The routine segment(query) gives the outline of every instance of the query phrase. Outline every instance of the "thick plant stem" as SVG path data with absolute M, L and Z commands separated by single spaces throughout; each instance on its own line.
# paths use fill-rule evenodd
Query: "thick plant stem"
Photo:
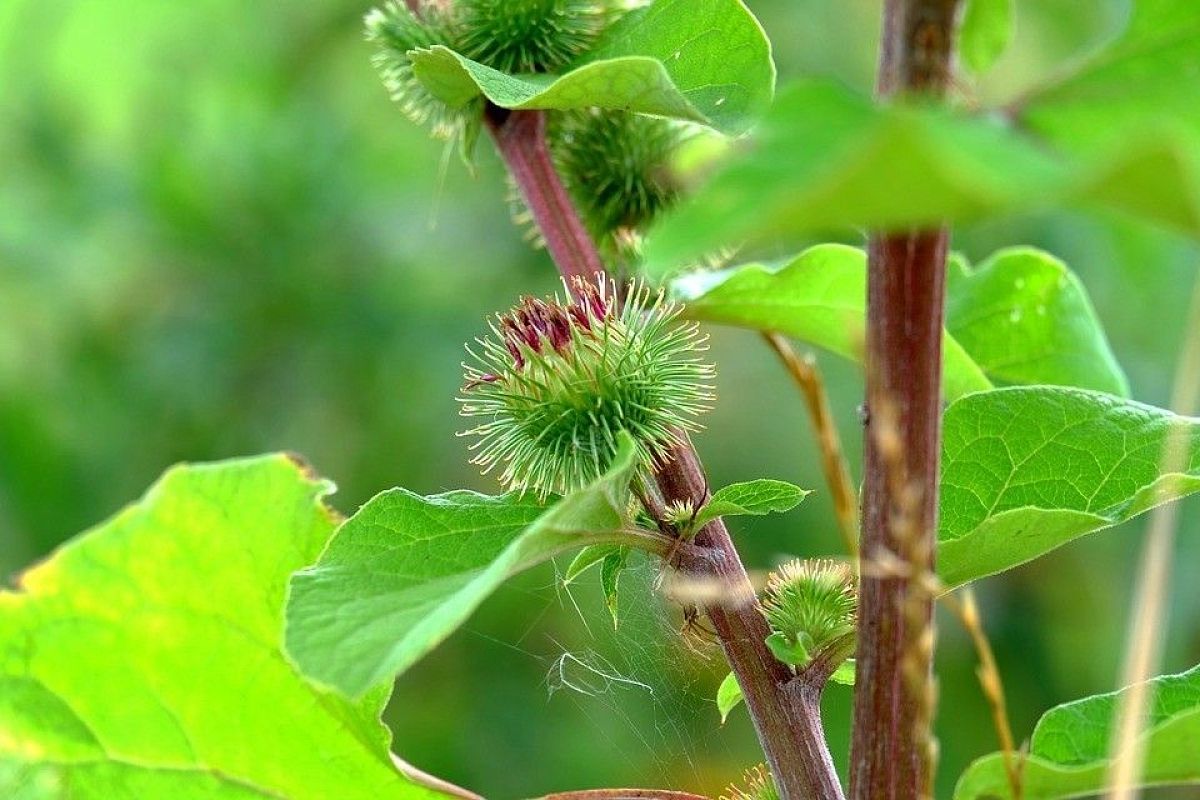
M 795 800 L 813 798 L 825 800 L 844 796 L 821 727 L 819 701 L 828 673 L 793 676 L 789 668 L 775 658 L 764 643 L 771 631 L 758 607 L 755 593 L 722 520 L 716 519 L 697 531 L 693 540 L 698 549 L 706 554 L 705 559 L 681 560 L 678 565 L 686 580 L 697 581 L 698 595 L 704 598 L 703 606 L 739 684 L 781 796 Z M 664 501 L 685 501 L 698 509 L 709 497 L 704 471 L 691 444 L 685 441 L 671 451 L 668 464 L 655 475 Z
M 799 684 L 789 668 L 773 657 L 764 643 L 770 630 L 757 607 L 754 590 L 723 522 L 718 519 L 705 526 L 695 537 L 695 546 L 678 549 L 679 567 L 687 578 L 721 587 L 718 598 L 706 601 L 704 609 L 717 633 L 731 667 L 737 677 L 769 765 L 783 800 L 841 800 L 843 793 L 827 747 L 819 715 L 819 697 L 828 674 L 809 673 Z M 509 112 L 489 108 L 487 123 L 503 158 L 527 202 L 562 276 L 588 276 L 603 270 L 602 262 L 555 170 L 546 144 L 544 117 L 538 112 Z M 691 443 L 685 439 L 672 452 L 654 478 L 663 499 L 702 502 L 708 497 L 706 477 Z
M 874 554 L 888 553 L 906 562 L 911 576 L 932 572 L 934 564 L 941 432 L 941 354 L 947 230 L 935 229 L 871 235 L 868 254 L 867 417 L 860 551 L 863 562 L 849 794 L 856 800 L 903 800 L 930 796 L 935 748 L 929 729 L 934 703 L 931 669 L 933 641 L 931 598 L 906 578 L 881 575 L 868 568 Z M 941 95 L 951 77 L 956 0 L 886 0 L 877 90 L 881 98 L 901 94 Z
M 570 198 L 555 169 L 545 135 L 545 114 L 540 111 L 507 111 L 491 105 L 486 112 L 486 121 L 498 148 L 524 199 L 545 242 L 546 247 L 564 278 L 577 277 L 590 278 L 605 269 L 596 248 L 573 206 Z

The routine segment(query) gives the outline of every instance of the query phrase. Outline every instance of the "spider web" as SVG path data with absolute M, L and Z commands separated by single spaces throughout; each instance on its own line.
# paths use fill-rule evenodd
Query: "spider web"
M 716 685 L 728 670 L 719 648 L 701 632 L 684 632 L 683 611 L 660 590 L 661 576 L 657 564 L 634 555 L 621 577 L 618 625 L 615 629 L 599 585 L 599 568 L 593 568 L 568 585 L 563 583 L 564 564 L 555 564 L 551 581 L 530 589 L 531 605 L 541 609 L 524 633 L 514 641 L 503 641 L 475 628 L 472 632 L 517 651 L 542 666 L 546 714 L 566 709 L 585 720 L 587 728 L 570 735 L 603 743 L 606 750 L 619 753 L 621 777 L 648 786 L 697 789 L 714 787 L 714 774 L 746 767 L 745 749 L 733 746 L 744 742 L 722 730 L 714 698 Z

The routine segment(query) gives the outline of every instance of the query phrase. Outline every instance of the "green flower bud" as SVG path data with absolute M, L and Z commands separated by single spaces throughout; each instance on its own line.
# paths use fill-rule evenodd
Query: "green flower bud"
M 464 31 L 460 49 L 468 57 L 506 73 L 535 73 L 552 72 L 566 66 L 589 47 L 602 30 L 615 18 L 611 3 L 582 0 L 460 0 L 457 4 Z
M 802 665 L 826 647 L 855 630 L 857 610 L 857 596 L 854 576 L 848 564 L 827 560 L 794 560 L 783 565 L 769 577 L 762 608 L 774 635 L 767 641 L 777 656 L 788 663 Z
M 412 12 L 402 0 L 393 0 L 368 13 L 365 19 L 366 38 L 377 47 L 372 59 L 391 97 L 410 120 L 419 125 L 429 125 L 434 136 L 445 141 L 461 137 L 470 123 L 481 111 L 476 105 L 464 109 L 452 109 L 429 92 L 414 73 L 409 52 L 438 45 L 453 47 L 457 28 L 453 17 L 444 4 L 430 0 L 420 3 L 419 13 Z
M 467 348 L 472 363 L 464 364 L 466 383 L 460 402 L 462 415 L 481 418 L 483 422 L 460 435 L 476 436 L 474 461 L 486 473 L 502 464 L 500 479 L 507 487 L 538 494 L 565 493 L 587 485 L 605 473 L 617 451 L 617 433 L 625 429 L 636 442 L 641 470 L 650 469 L 685 432 L 698 430 L 697 416 L 709 409 L 712 368 L 697 357 L 706 343 L 694 323 L 679 323 L 677 308 L 645 286 L 635 285 L 623 293 L 600 275 L 595 281 L 575 280 L 572 299 L 526 297 L 509 313 L 498 316 L 491 326 L 491 336 L 478 339 L 478 349 Z
M 683 123 L 628 112 L 593 110 L 557 114 L 552 121 L 550 140 L 557 168 L 594 237 L 607 245 L 635 244 L 639 234 L 675 203 L 679 195 L 679 186 L 671 171 L 672 154 L 688 136 L 691 128 Z
M 773 778 L 765 765 L 759 765 L 745 771 L 743 776 L 742 785 L 731 784 L 721 796 L 719 800 L 779 800 L 779 794 Z

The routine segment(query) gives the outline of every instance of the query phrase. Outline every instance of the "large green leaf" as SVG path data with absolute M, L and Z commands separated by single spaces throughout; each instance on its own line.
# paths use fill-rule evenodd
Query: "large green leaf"
M 1046 713 L 1036 726 L 1022 772 L 1022 796 L 1027 800 L 1050 800 L 1101 794 L 1113 766 L 1111 732 L 1120 697 L 1125 692 L 1098 695 L 1056 707 Z M 1200 666 L 1182 674 L 1151 679 L 1149 713 L 1141 738 L 1145 758 L 1140 785 L 1200 782 Z M 954 794 L 956 800 L 982 800 L 986 798 L 1012 798 L 1000 753 L 994 753 L 977 760 L 961 776 Z
M 595 107 L 627 110 L 705 123 L 728 134 L 745 131 L 771 101 L 775 76 L 769 43 L 757 21 L 739 0 L 660 0 L 628 14 L 609 29 L 593 49 L 562 75 L 508 75 L 441 46 L 410 53 L 415 73 L 431 92 L 455 108 L 481 95 L 500 107 L 514 109 L 573 109 Z
M 611 470 L 592 485 L 568 495 L 547 509 L 530 495 L 508 494 L 494 497 L 463 490 L 425 497 L 399 488 L 377 495 L 342 525 L 316 564 L 295 574 L 290 585 L 285 636 L 287 651 L 306 675 L 345 694 L 357 696 L 403 672 L 453 632 L 505 579 L 520 571 L 569 550 L 595 544 L 627 542 L 625 511 L 634 458 L 633 441 L 623 433 L 621 450 Z
M 686 302 L 684 313 L 692 319 L 784 333 L 857 361 L 862 361 L 865 328 L 866 256 L 860 249 L 830 244 L 811 247 L 778 270 L 757 263 L 715 273 L 697 273 L 676 279 L 671 286 L 675 296 Z M 943 345 L 945 395 L 952 400 L 966 393 L 992 388 L 981 369 L 952 337 L 947 336 Z
M 1200 79 L 1200 4 L 1192 0 L 1139 0 L 1132 4 L 1131 22 L 1119 38 L 1082 65 L 1081 69 L 1015 105 L 1021 125 L 1041 135 L 1065 153 L 1087 156 L 1093 164 L 1077 192 L 1084 198 L 1134 214 L 1149 216 L 1193 234 L 1200 230 Z
M 1132 12 L 1128 26 L 1116 40 L 1083 63 L 1079 70 L 1033 93 L 1016 105 L 1023 123 L 1070 151 L 1101 151 L 1122 140 L 1129 131 L 1160 123 L 1200 134 L 1200 81 L 1194 78 L 1200 74 L 1200 5 L 1193 0 L 1138 0 L 1132 4 Z
M 1022 247 L 998 251 L 973 270 L 961 259 L 950 260 L 946 310 L 946 328 L 993 382 L 1000 384 L 1047 384 L 1080 387 L 1128 397 L 1128 382 L 1112 352 L 1085 289 L 1071 270 L 1061 261 L 1036 248 Z
M 947 586 L 954 586 L 1016 566 L 1085 534 L 1125 521 L 1149 508 L 1200 489 L 1200 419 L 1182 417 L 1163 410 L 1110 395 L 1076 389 L 1037 386 L 1003 389 L 966 396 L 948 407 L 943 420 L 944 441 L 937 569 Z M 1165 474 L 1160 465 L 1170 431 L 1186 438 L 1182 472 Z
M 283 455 L 213 464 L 172 468 L 140 502 L 71 542 L 22 576 L 19 590 L 0 592 L 0 796 L 110 800 L 114 798 L 402 798 L 435 796 L 400 776 L 389 759 L 389 734 L 379 721 L 387 692 L 377 691 L 356 704 L 320 691 L 302 679 L 283 656 L 280 645 L 284 592 L 289 573 L 316 558 L 336 524 L 320 499 L 332 489 Z
M 660 276 L 704 254 L 748 240 L 791 237 L 850 226 L 890 228 L 974 218 L 1004 210 L 1049 203 L 1062 192 L 1068 175 L 1063 166 L 1031 142 L 992 119 L 960 117 L 944 110 L 915 106 L 881 106 L 838 85 L 810 80 L 783 90 L 757 130 L 752 147 L 728 164 L 652 233 L 646 249 L 646 272 Z
M 1129 32 L 1079 74 L 1001 113 L 971 116 L 904 102 L 883 107 L 832 83 L 808 81 L 784 89 L 756 133 L 756 140 L 651 233 L 646 252 L 646 271 L 658 276 L 714 251 L 748 241 L 790 238 L 853 225 L 884 230 L 967 220 L 1009 211 L 1063 204 L 1106 207 L 1142 216 L 1200 236 L 1200 81 L 1188 79 L 1200 72 L 1200 5 L 1191 0 L 1147 0 L 1138 4 Z

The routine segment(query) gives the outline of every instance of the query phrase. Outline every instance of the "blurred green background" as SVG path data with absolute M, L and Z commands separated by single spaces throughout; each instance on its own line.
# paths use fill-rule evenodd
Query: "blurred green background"
M 508 220 L 503 173 L 486 145 L 474 176 L 392 108 L 368 61 L 359 0 L 320 0 L 286 5 L 225 0 L 6 0 L 0 6 L 0 571 L 7 576 L 134 498 L 169 464 L 281 449 L 297 450 L 341 486 L 334 502 L 345 512 L 392 484 L 430 493 L 460 486 L 495 489 L 468 466 L 456 416 L 462 344 L 481 331 L 483 317 L 523 292 L 551 290 L 556 282 L 546 254 L 530 250 Z M 646 564 L 629 575 L 617 633 L 605 618 L 594 576 L 567 591 L 556 580 L 563 565 L 533 571 L 495 598 L 461 632 L 400 681 L 389 714 L 400 754 L 422 767 L 498 799 L 599 785 L 661 785 L 713 793 L 759 758 L 744 712 L 720 728 L 711 698 L 722 672 L 711 647 L 679 636 L 679 615 L 652 592 L 654 569 Z M 1084 540 L 978 587 L 1020 737 L 1049 705 L 1115 685 L 1143 520 Z M 976 261 L 1001 246 L 1028 242 L 1063 257 L 1084 278 L 1139 399 L 1164 405 L 1200 249 L 1181 238 L 1114 219 L 1047 213 L 992 221 L 955 232 L 955 246 Z M 800 399 L 755 335 L 713 330 L 720 402 L 698 444 L 716 484 L 766 475 L 824 489 Z M 781 80 L 816 73 L 869 89 L 878 34 L 879 0 L 751 0 L 774 43 Z M 1000 102 L 1064 68 L 1119 30 L 1128 8 L 1118 0 L 1031 0 L 1019 3 L 1016 43 L 986 80 L 957 87 L 966 101 Z M 996 747 L 969 646 L 951 619 L 942 618 L 939 658 L 942 796 L 968 760 Z M 764 568 L 782 556 L 836 553 L 839 542 L 826 492 L 819 491 L 797 513 L 735 525 L 749 564 Z M 1200 662 L 1200 516 L 1187 505 L 1177 556 L 1166 671 Z M 858 369 L 827 356 L 822 361 L 847 445 L 858 462 Z M 850 694 L 835 686 L 825 699 L 833 749 L 844 766 Z

